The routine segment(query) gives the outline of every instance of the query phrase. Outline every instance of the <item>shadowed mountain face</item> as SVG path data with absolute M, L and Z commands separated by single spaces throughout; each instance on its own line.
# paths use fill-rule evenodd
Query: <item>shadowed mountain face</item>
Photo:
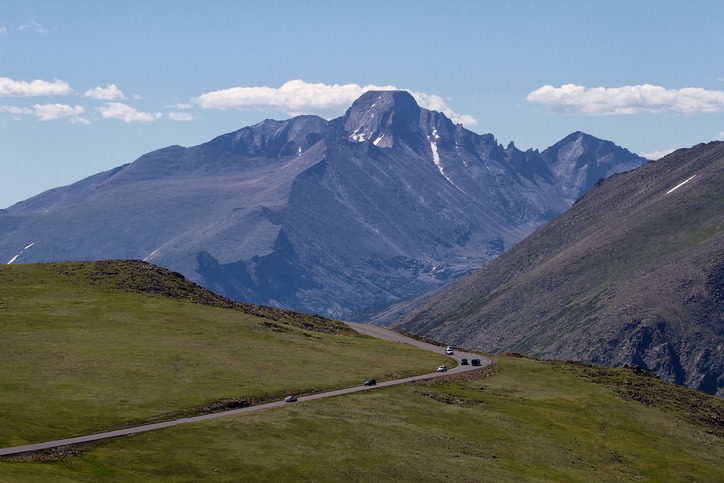
M 64 260 L 143 259 L 182 273 L 190 279 L 230 298 L 343 318 L 368 306 L 413 296 L 439 286 L 474 269 L 503 252 L 539 226 L 561 213 L 601 177 L 640 166 L 645 160 L 608 142 L 577 132 L 542 153 L 499 146 L 492 135 L 479 135 L 454 124 L 441 113 L 421 109 L 406 91 L 366 92 L 342 117 L 329 121 L 313 116 L 301 116 L 285 121 L 265 121 L 191 148 L 172 146 L 149 153 L 132 163 L 41 194 L 0 212 L 0 261 L 22 263 Z
M 436 298 L 393 324 L 398 328 L 451 343 L 493 352 L 514 351 L 537 357 L 573 359 L 614 366 L 637 365 L 665 379 L 712 394 L 724 395 L 724 205 L 722 195 L 724 184 L 724 143 L 711 143 L 680 151 L 628 173 L 615 175 L 592 190 L 564 214 L 535 232 L 502 256 L 444 290 Z

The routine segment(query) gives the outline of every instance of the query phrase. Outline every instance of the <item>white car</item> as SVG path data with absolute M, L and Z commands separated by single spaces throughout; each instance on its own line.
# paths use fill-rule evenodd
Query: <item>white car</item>
M 440 365 L 437 370 L 437 372 L 447 372 L 447 370 L 448 370 L 446 365 Z
M 445 354 L 448 355 L 453 355 L 454 353 L 454 352 L 451 348 L 447 348 L 445 351 Z

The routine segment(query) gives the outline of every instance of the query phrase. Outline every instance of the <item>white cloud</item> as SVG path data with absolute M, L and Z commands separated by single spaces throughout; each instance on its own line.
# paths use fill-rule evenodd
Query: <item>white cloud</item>
M 87 97 L 103 100 L 109 100 L 124 99 L 126 98 L 123 92 L 114 84 L 109 84 L 104 87 L 96 87 L 88 90 L 83 94 Z
M 89 124 L 88 120 L 81 117 L 80 116 L 85 113 L 85 109 L 80 105 L 72 106 L 65 104 L 59 104 L 37 104 L 33 106 L 34 114 L 39 120 L 43 121 L 58 120 L 56 119 L 67 118 L 72 123 L 76 123 Z
M 469 126 L 474 126 L 478 124 L 477 120 L 473 116 L 465 114 L 460 114 L 453 111 L 449 108 L 441 97 L 437 95 L 424 93 L 413 91 L 408 91 L 416 100 L 420 106 L 430 110 L 438 111 L 443 113 L 454 122 Z
M 0 106 L 0 112 L 6 112 L 13 115 L 14 119 L 19 120 L 24 116 L 33 116 L 42 121 L 49 121 L 61 119 L 66 119 L 72 123 L 89 124 L 89 121 L 81 116 L 86 110 L 80 105 L 72 106 L 65 104 L 35 104 L 32 108 L 13 106 Z
M 14 97 L 31 96 L 54 95 L 65 95 L 71 93 L 71 89 L 69 85 L 63 81 L 57 79 L 52 82 L 37 79 L 30 82 L 22 81 L 16 81 L 12 79 L 4 77 L 0 77 L 0 97 Z
M 400 90 L 394 86 L 377 86 L 373 85 L 361 86 L 357 84 L 338 84 L 308 83 L 301 80 L 290 80 L 278 88 L 264 86 L 252 87 L 238 87 L 208 92 L 191 100 L 202 108 L 252 110 L 278 110 L 292 115 L 303 114 L 316 114 L 329 118 L 340 115 L 359 97 L 365 92 L 371 90 Z M 474 126 L 477 122 L 471 115 L 459 114 L 448 107 L 440 96 L 409 91 L 421 106 L 443 112 L 454 121 Z
M 188 113 L 176 112 L 172 112 L 168 113 L 168 118 L 172 120 L 179 121 L 191 121 L 195 119 L 194 116 Z
M 667 150 L 658 150 L 645 153 L 641 153 L 640 156 L 644 157 L 644 158 L 652 160 L 657 160 L 675 151 L 675 149 L 669 149 Z
M 550 85 L 543 86 L 527 95 L 526 100 L 543 104 L 552 112 L 588 115 L 625 115 L 645 113 L 678 112 L 687 115 L 712 112 L 724 112 L 724 91 L 710 90 L 698 88 L 667 89 L 663 87 L 649 84 L 611 88 L 599 87 L 589 88 L 572 84 L 567 84 L 557 88 Z
M 0 27 L 0 34 L 4 34 L 7 33 L 7 28 L 5 27 Z
M 114 102 L 112 103 L 107 103 L 103 106 L 99 108 L 99 110 L 103 118 L 110 119 L 118 119 L 127 123 L 140 122 L 150 122 L 160 118 L 163 114 L 159 113 L 153 114 L 139 111 L 125 104 Z
M 40 33 L 48 33 L 48 30 L 43 27 L 42 25 L 34 21 L 30 21 L 17 27 L 17 30 L 22 31 L 34 31 Z
M 32 115 L 34 111 L 31 109 L 26 107 L 10 106 L 0 106 L 0 112 L 5 112 L 11 114 L 14 118 L 19 120 L 23 116 L 28 115 Z
M 717 140 L 724 140 L 724 131 L 720 131 L 722 132 L 719 132 L 717 136 Z

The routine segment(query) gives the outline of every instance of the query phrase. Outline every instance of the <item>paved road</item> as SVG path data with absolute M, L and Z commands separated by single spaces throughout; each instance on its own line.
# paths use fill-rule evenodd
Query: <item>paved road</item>
M 0 448 L 0 456 L 10 455 L 31 452 L 75 444 L 95 442 L 107 439 L 188 423 L 223 417 L 281 406 L 287 404 L 282 401 L 278 401 L 269 403 L 209 414 L 123 429 L 77 437 L 34 444 L 4 448 Z M 390 341 L 405 343 L 444 355 L 444 348 L 407 337 L 397 332 L 377 326 L 349 322 L 348 325 L 354 330 L 362 334 Z M 299 397 L 297 401 L 301 402 L 385 387 L 421 380 L 444 376 L 446 373 L 433 372 L 426 374 L 400 379 L 380 382 L 375 386 L 358 386 L 306 396 Z M 463 366 L 459 364 L 461 358 L 480 358 L 483 367 L 493 363 L 490 359 L 475 354 L 456 351 L 453 356 L 446 356 L 457 360 L 458 366 L 449 370 L 447 374 L 464 372 L 478 368 L 470 365 Z

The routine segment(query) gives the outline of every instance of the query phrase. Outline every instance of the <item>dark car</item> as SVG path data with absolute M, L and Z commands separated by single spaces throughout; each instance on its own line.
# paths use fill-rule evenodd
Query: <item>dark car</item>
M 376 380 L 374 379 L 370 379 L 364 382 L 365 387 L 366 386 L 372 386 L 376 385 Z
M 481 366 L 481 360 L 478 358 L 476 358 L 471 360 L 471 364 L 474 366 Z
M 469 365 L 468 359 L 466 358 L 462 358 L 460 362 L 461 365 Z

